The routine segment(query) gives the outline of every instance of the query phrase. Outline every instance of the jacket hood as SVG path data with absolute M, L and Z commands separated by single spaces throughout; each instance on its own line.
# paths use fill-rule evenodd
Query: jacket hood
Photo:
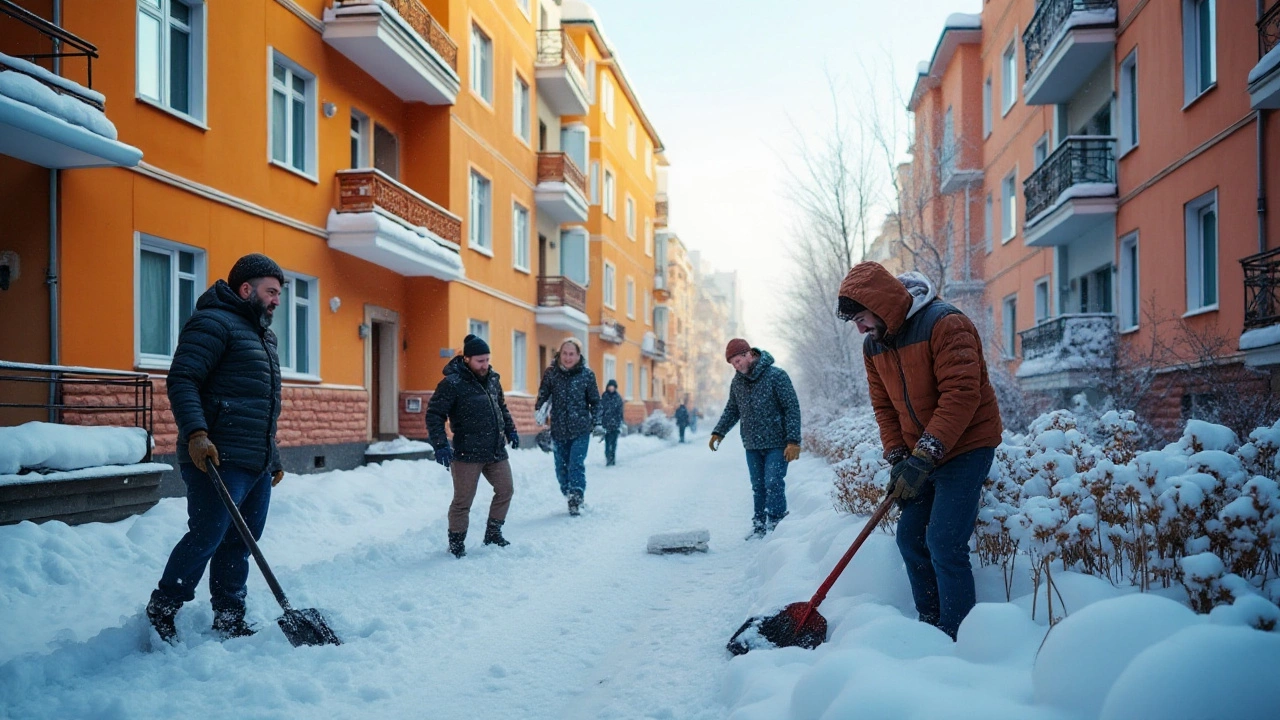
M 910 271 L 896 277 L 906 289 L 911 297 L 911 306 L 906 317 L 911 318 L 931 302 L 938 297 L 937 290 L 925 275 L 915 271 Z
M 442 370 L 442 375 L 449 376 L 458 375 L 464 378 L 469 375 L 479 381 L 479 380 L 466 364 L 463 355 L 458 355 L 448 362 Z M 491 366 L 487 377 L 500 378 L 500 375 Z
M 753 351 L 759 354 L 759 356 L 749 375 L 742 376 L 747 380 L 751 382 L 755 381 L 770 367 L 775 363 L 774 358 L 769 352 L 761 350 L 758 348 L 752 348 Z
M 839 296 L 848 298 L 864 306 L 885 322 L 887 335 L 896 335 L 907 320 L 937 297 L 937 292 L 928 279 L 918 272 L 909 272 L 897 278 L 881 265 L 872 261 L 867 261 L 854 265 L 840 285 Z
M 224 280 L 219 279 L 197 299 L 196 310 L 220 309 L 240 315 L 249 319 L 251 323 L 263 330 L 267 329 L 270 325 L 270 320 L 263 314 L 259 313 L 249 301 L 240 298 L 236 293 Z

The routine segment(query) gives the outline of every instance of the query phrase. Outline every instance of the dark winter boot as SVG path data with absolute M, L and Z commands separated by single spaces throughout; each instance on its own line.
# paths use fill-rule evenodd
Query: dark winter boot
M 765 528 L 766 533 L 775 530 L 779 522 L 787 516 L 790 512 L 785 512 L 780 516 L 776 517 L 771 517 L 765 521 Z
M 493 544 L 502 547 L 507 547 L 510 543 L 503 536 L 501 530 L 504 521 L 489 519 L 487 525 L 486 532 L 483 539 L 483 544 L 488 545 Z
M 146 608 L 146 614 L 152 626 L 163 641 L 170 644 L 175 644 L 176 638 L 175 615 L 182 604 L 171 602 L 159 597 L 154 592 Z
M 584 498 L 581 493 L 573 490 L 568 497 L 568 508 L 570 516 L 580 516 L 580 507 Z
M 244 607 L 230 610 L 215 611 L 212 626 L 213 631 L 224 640 L 252 636 L 258 631 L 245 621 L 245 612 Z
M 449 552 L 459 559 L 466 555 L 465 544 L 466 532 L 448 532 L 449 546 Z
M 752 530 L 744 539 L 749 541 L 750 540 L 762 538 L 766 535 L 767 530 L 766 523 L 762 520 L 755 520 L 753 523 Z

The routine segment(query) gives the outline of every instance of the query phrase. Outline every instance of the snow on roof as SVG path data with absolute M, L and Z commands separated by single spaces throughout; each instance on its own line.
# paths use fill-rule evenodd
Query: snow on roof
M 1248 75 L 1247 82 L 1252 84 L 1258 81 L 1275 69 L 1280 66 L 1280 44 L 1276 44 L 1278 45 L 1264 55 Z
M 927 60 L 925 60 L 917 63 L 916 69 L 918 75 L 925 75 L 929 74 L 931 62 Z
M 1264 327 L 1251 329 L 1244 332 L 1240 337 L 1239 346 L 1240 350 L 1255 350 L 1274 345 L 1280 344 L 1280 324 Z
M 964 29 L 981 29 L 981 15 L 968 13 L 953 13 L 947 17 L 944 26 L 945 28 Z

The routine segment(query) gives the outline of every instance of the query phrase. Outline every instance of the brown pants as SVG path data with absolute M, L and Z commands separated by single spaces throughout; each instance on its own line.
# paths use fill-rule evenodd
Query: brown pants
M 456 461 L 451 462 L 451 473 L 454 485 L 454 497 L 449 510 L 449 532 L 466 532 L 469 524 L 469 515 L 477 490 L 479 477 L 482 473 L 494 490 L 494 496 L 490 507 L 489 520 L 505 521 L 514 491 L 512 473 L 508 459 L 494 463 L 468 463 Z

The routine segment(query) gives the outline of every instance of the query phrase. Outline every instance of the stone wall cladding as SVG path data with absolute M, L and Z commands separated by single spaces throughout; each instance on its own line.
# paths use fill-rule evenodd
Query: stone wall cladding
M 400 395 L 399 408 L 399 434 L 411 439 L 426 441 L 428 437 L 425 422 L 425 411 L 433 391 L 402 391 Z M 518 433 L 522 436 L 534 436 L 546 427 L 537 425 L 534 419 L 536 398 L 529 396 L 506 395 L 506 400 L 508 408 L 516 424 Z M 421 412 L 410 412 L 406 410 L 409 398 L 418 398 L 421 402 Z

